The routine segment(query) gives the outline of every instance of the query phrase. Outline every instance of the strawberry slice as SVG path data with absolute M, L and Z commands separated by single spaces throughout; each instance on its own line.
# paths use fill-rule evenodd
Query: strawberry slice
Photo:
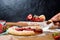
M 27 16 L 27 20 L 31 20 L 33 16 L 31 15 L 33 14 L 30 14 Z
M 35 17 L 35 22 L 39 22 L 41 20 L 37 17 Z

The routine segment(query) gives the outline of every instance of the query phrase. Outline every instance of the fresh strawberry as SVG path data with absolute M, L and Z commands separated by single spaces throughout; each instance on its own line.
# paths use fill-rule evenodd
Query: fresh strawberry
M 43 19 L 44 22 L 46 18 L 45 15 L 40 15 L 39 18 Z
M 56 40 L 60 40 L 60 36 L 55 36 L 54 39 Z
M 39 22 L 43 22 L 45 20 L 45 16 L 41 15 L 41 16 L 34 15 L 32 19 L 32 21 Z
M 27 16 L 27 20 L 31 20 L 33 16 L 31 15 L 33 14 L 30 14 Z
M 39 20 L 41 19 L 37 17 L 36 16 L 34 21 L 37 22 L 41 21 Z
M 3 32 L 3 27 L 1 23 L 0 26 L 0 33 Z
M 43 22 L 43 18 L 41 18 L 35 17 L 34 21 L 37 22 Z
M 35 21 L 35 17 L 34 16 L 31 20 L 31 21 Z

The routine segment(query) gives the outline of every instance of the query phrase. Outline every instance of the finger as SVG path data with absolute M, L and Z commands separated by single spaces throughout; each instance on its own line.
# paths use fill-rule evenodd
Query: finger
M 56 14 L 58 15 L 53 16 L 50 20 L 55 21 L 60 21 L 60 13 Z

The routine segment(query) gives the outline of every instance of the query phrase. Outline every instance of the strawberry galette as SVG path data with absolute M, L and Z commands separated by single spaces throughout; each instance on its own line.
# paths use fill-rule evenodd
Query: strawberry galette
M 41 34 L 43 32 L 42 29 L 38 29 L 37 27 L 19 27 L 21 28 L 17 27 L 12 27 L 8 29 L 8 33 L 16 35 L 26 36 L 29 35 L 27 36 L 32 35 Z M 38 27 L 39 27 L 39 26 L 38 25 Z

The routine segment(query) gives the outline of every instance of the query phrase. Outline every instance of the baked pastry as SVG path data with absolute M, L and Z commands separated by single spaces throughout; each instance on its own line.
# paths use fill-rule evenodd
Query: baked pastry
M 39 22 L 24 22 L 20 21 L 18 22 L 7 22 L 6 25 L 9 26 L 13 26 L 11 25 L 16 26 L 39 26 L 40 25 Z
M 15 35 L 19 35 L 24 36 L 34 35 L 37 34 L 42 33 L 42 29 L 38 29 L 37 27 L 20 27 L 22 28 L 16 27 L 12 27 L 8 29 L 8 33 Z

